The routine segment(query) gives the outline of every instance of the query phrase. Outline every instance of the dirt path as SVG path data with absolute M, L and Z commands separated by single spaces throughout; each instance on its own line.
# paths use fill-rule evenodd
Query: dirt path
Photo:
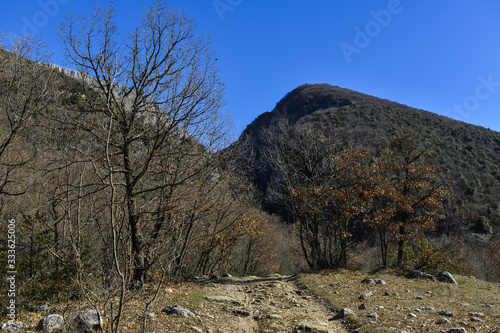
M 294 277 L 274 275 L 266 278 L 249 277 L 245 278 L 226 278 L 213 282 L 208 282 L 205 286 L 205 295 L 200 303 L 198 314 L 201 318 L 202 328 L 194 327 L 194 331 L 205 332 L 235 333 L 244 332 L 342 332 L 347 332 L 338 321 L 329 320 L 335 315 L 318 298 L 309 293 L 306 286 L 299 286 Z

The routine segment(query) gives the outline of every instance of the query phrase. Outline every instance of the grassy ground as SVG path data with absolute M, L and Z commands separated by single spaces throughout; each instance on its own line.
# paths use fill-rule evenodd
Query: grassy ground
M 452 328 L 463 327 L 469 332 L 491 332 L 500 333 L 500 288 L 498 284 L 491 283 L 468 277 L 454 276 L 458 284 L 454 285 L 446 283 L 407 279 L 390 272 L 373 274 L 357 271 L 340 270 L 340 271 L 303 275 L 300 279 L 301 283 L 307 285 L 308 289 L 330 304 L 333 310 L 338 311 L 343 308 L 350 308 L 357 314 L 348 320 L 349 328 L 354 331 L 363 332 L 436 332 L 442 330 L 447 331 Z M 361 283 L 365 278 L 380 279 L 385 281 L 387 285 L 378 285 Z M 359 300 L 360 295 L 370 291 L 374 294 L 366 300 Z M 448 317 L 438 314 L 442 310 L 452 313 L 454 317 Z M 376 319 L 367 318 L 367 314 L 377 313 L 380 318 Z M 449 320 L 449 324 L 436 324 L 442 318 Z M 340 283 L 343 287 L 333 288 L 331 283 Z M 471 321 L 471 317 L 478 317 L 482 322 Z M 367 309 L 363 310 L 357 308 L 364 303 Z M 393 296 L 387 296 L 385 292 L 389 293 Z
M 374 274 L 359 271 L 339 270 L 314 274 L 304 274 L 292 279 L 298 285 L 294 288 L 291 282 L 273 283 L 262 281 L 253 283 L 242 278 L 233 284 L 200 284 L 193 283 L 169 284 L 163 288 L 157 300 L 147 311 L 153 314 L 153 318 L 147 321 L 146 332 L 263 332 L 264 330 L 240 328 L 236 330 L 222 328 L 223 324 L 228 327 L 239 325 L 244 320 L 266 328 L 265 332 L 281 332 L 297 320 L 297 311 L 313 312 L 318 313 L 325 324 L 342 308 L 351 308 L 357 314 L 343 321 L 349 332 L 369 333 L 376 332 L 448 332 L 451 328 L 464 327 L 470 332 L 500 333 L 500 286 L 496 284 L 461 276 L 454 276 L 459 284 L 453 284 L 407 279 L 392 272 L 381 272 Z M 144 312 L 144 299 L 149 299 L 136 294 L 127 304 L 123 319 L 123 332 L 140 332 L 140 320 Z M 197 318 L 187 318 L 176 316 L 169 316 L 161 312 L 164 306 L 178 304 L 197 313 Z M 41 317 L 47 314 L 43 312 L 24 312 L 18 318 L 33 328 Z M 65 310 L 64 317 L 69 321 L 77 313 L 88 307 L 83 304 L 70 303 L 62 306 Z M 231 303 L 225 304 L 207 300 L 207 295 L 214 292 L 218 295 L 229 296 L 238 300 L 237 306 Z M 367 278 L 385 280 L 386 285 L 365 284 L 360 282 Z M 230 311 L 235 306 L 252 313 L 248 316 L 238 319 L 238 312 Z M 372 296 L 364 300 L 359 299 L 360 295 L 372 291 Z M 438 314 L 442 310 L 452 313 L 454 317 L 448 317 Z M 321 312 L 315 308 L 316 304 L 326 305 L 325 311 Z M 378 314 L 378 319 L 367 318 L 368 314 Z M 446 324 L 436 324 L 444 318 L 450 321 Z M 262 301 L 256 305 L 250 301 L 254 298 Z M 340 283 L 342 287 L 331 287 L 332 283 Z M 478 317 L 482 322 L 471 321 L 472 317 Z M 254 321 L 254 312 L 262 313 Z M 362 310 L 357 307 L 364 303 L 366 309 Z M 268 312 L 277 316 L 267 317 Z

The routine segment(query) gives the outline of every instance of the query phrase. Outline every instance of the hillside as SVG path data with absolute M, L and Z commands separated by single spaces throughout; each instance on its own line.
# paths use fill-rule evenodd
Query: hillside
M 500 133 L 397 103 L 326 84 L 305 84 L 290 92 L 278 102 L 272 111 L 263 113 L 247 126 L 239 140 L 249 140 L 254 151 L 252 163 L 257 166 L 253 169 L 254 181 L 261 191 L 264 207 L 273 212 L 273 204 L 266 201 L 266 193 L 272 173 L 269 168 L 265 168 L 266 162 L 261 156 L 266 147 L 262 134 L 266 128 L 275 128 L 279 119 L 284 117 L 291 125 L 307 124 L 319 135 L 339 138 L 342 148 L 367 148 L 375 154 L 385 149 L 388 139 L 398 132 L 413 132 L 418 141 L 432 141 L 434 154 L 430 163 L 436 166 L 439 174 L 449 187 L 452 194 L 445 204 L 446 212 L 446 219 L 440 222 L 441 232 L 484 231 L 475 229 L 481 216 L 485 217 L 496 232 L 500 226 L 500 217 L 498 209 L 500 200 Z

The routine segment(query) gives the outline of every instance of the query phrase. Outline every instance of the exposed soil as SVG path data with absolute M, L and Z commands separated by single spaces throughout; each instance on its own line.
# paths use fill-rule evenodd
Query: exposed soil
M 306 286 L 299 285 L 295 277 L 274 275 L 266 278 L 249 277 L 243 278 L 224 278 L 215 282 L 209 281 L 204 286 L 204 297 L 200 302 L 196 314 L 200 319 L 199 326 L 192 327 L 194 331 L 205 332 L 235 333 L 240 332 L 347 332 L 338 321 L 332 320 L 335 314 L 324 304 L 322 300 L 308 291 Z

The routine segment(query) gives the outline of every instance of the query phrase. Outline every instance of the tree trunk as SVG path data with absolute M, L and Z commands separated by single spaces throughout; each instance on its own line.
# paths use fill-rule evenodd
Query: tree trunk
M 404 261 L 404 257 L 406 238 L 406 231 L 404 222 L 402 221 L 400 226 L 399 233 L 400 238 L 398 242 L 398 248 L 397 263 L 397 267 L 401 268 L 402 266 L 403 268 Z
M 380 231 L 379 229 L 379 235 L 381 252 L 382 262 L 382 266 L 383 268 L 387 268 L 387 257 L 388 253 L 387 252 L 387 248 L 386 233 L 385 229 L 381 229 Z

